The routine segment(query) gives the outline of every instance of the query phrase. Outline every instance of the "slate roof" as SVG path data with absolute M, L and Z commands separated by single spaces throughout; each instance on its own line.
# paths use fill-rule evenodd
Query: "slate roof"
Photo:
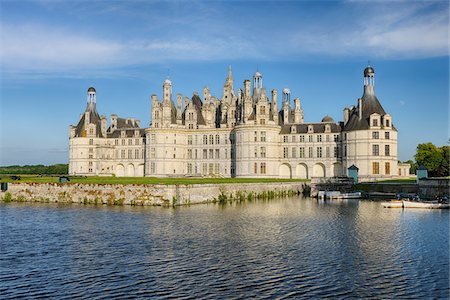
M 349 119 L 347 123 L 342 130 L 346 131 L 361 130 L 366 130 L 370 128 L 370 124 L 369 123 L 371 114 L 376 113 L 382 116 L 386 114 L 385 110 L 383 108 L 374 93 L 367 93 L 365 92 L 362 98 L 362 117 L 360 121 L 359 116 L 359 109 L 360 108 L 356 107 L 349 112 Z M 396 130 L 395 128 L 392 129 Z
M 145 129 L 137 128 L 133 129 L 117 129 L 111 133 L 108 132 L 107 135 L 108 138 L 120 138 L 122 137 L 121 134 L 122 131 L 125 131 L 125 137 L 130 138 L 134 138 L 135 136 L 135 130 L 138 130 L 139 132 L 139 137 L 144 137 L 145 135 Z
M 95 103 L 88 103 L 85 112 L 89 112 L 89 118 L 90 124 L 95 124 L 96 128 L 96 137 L 105 137 L 102 135 L 101 126 L 101 119 L 99 115 L 96 110 L 96 106 Z M 87 134 L 85 126 L 85 122 L 86 114 L 83 114 L 83 115 L 76 127 L 75 132 L 75 137 L 86 137 Z
M 196 111 L 197 115 L 197 124 L 200 125 L 206 125 L 206 123 L 203 117 L 202 112 L 202 102 L 200 98 L 197 94 L 194 94 L 191 99 Z M 175 116 L 175 124 L 176 122 L 176 114 Z
M 308 133 L 308 126 L 312 124 L 314 133 L 325 133 L 325 126 L 328 125 L 330 126 L 331 133 L 338 133 L 342 131 L 342 129 L 340 125 L 336 123 L 306 123 L 302 124 L 289 124 L 281 125 L 282 127 L 280 133 L 281 134 L 290 134 L 291 132 L 291 128 L 292 126 L 296 126 L 296 133 Z

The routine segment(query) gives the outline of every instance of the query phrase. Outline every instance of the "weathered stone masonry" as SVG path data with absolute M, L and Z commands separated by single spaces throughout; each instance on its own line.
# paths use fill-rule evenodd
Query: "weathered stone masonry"
M 246 183 L 224 184 L 204 184 L 182 185 L 143 185 L 99 184 L 84 184 L 34 183 L 13 183 L 9 184 L 8 191 L 11 195 L 13 201 L 26 202 L 69 203 L 132 205 L 183 205 L 205 203 L 211 202 L 217 200 L 221 194 L 229 198 L 247 197 L 250 192 L 254 196 L 259 194 L 268 193 L 276 194 L 285 193 L 300 193 L 304 190 L 308 183 L 300 182 L 278 182 L 276 183 Z M 0 199 L 4 199 L 6 192 L 0 192 Z

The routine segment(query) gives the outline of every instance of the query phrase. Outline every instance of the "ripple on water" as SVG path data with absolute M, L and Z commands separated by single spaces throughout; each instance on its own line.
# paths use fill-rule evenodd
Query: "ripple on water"
M 382 209 L 378 202 L 356 201 L 327 203 L 305 198 L 294 198 L 264 202 L 252 202 L 223 207 L 212 205 L 185 207 L 176 209 L 91 206 L 62 206 L 33 204 L 0 204 L 1 239 L 0 268 L 0 293 L 4 299 L 21 297 L 36 298 L 112 298 L 144 297 L 171 299 L 225 298 L 229 299 L 248 298 L 272 299 L 305 298 L 449 298 L 449 211 L 415 211 Z

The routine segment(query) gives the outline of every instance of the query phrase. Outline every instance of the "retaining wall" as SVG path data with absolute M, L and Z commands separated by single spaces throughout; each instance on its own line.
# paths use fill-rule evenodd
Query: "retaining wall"
M 247 183 L 225 184 L 204 184 L 182 185 L 131 185 L 109 184 L 76 184 L 68 183 L 64 184 L 56 183 L 10 183 L 8 187 L 8 191 L 4 192 L 0 192 L 0 199 L 8 201 L 9 196 L 12 201 L 62 203 L 108 204 L 143 205 L 181 205 L 202 203 L 206 203 L 218 200 L 220 195 L 225 195 L 227 199 L 232 198 L 246 198 L 251 193 L 253 197 L 259 194 L 267 193 L 271 192 L 276 194 L 289 193 L 301 193 L 307 187 L 307 183 L 301 182 L 278 182 L 276 183 Z M 7 193 L 11 194 L 6 196 Z

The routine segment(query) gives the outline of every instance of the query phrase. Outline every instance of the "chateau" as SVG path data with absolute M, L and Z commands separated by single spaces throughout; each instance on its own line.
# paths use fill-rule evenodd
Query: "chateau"
M 226 77 L 221 98 L 213 97 L 208 87 L 204 87 L 202 96 L 195 92 L 191 98 L 176 94 L 174 104 L 171 80 L 166 79 L 163 84 L 163 95 L 161 100 L 155 95 L 151 95 L 151 125 L 147 128 L 141 128 L 139 120 L 112 115 L 108 126 L 106 117 L 98 114 L 96 107 L 96 90 L 92 87 L 88 88 L 86 109 L 76 126 L 70 126 L 69 171 L 70 175 L 182 177 L 190 176 L 298 178 L 329 177 L 348 175 L 348 169 L 357 169 L 360 180 L 390 178 L 409 175 L 409 165 L 398 164 L 397 143 L 397 130 L 394 126 L 392 116 L 384 110 L 375 94 L 375 71 L 369 65 L 364 71 L 364 93 L 354 106 L 343 108 L 343 121 L 337 122 L 327 115 L 318 123 L 305 123 L 300 98 L 295 98 L 292 102 L 290 90 L 286 88 L 282 91 L 282 105 L 278 108 L 278 92 L 273 88 L 268 95 L 260 72 L 254 73 L 253 82 L 245 80 L 242 88 L 235 92 L 231 66 Z

